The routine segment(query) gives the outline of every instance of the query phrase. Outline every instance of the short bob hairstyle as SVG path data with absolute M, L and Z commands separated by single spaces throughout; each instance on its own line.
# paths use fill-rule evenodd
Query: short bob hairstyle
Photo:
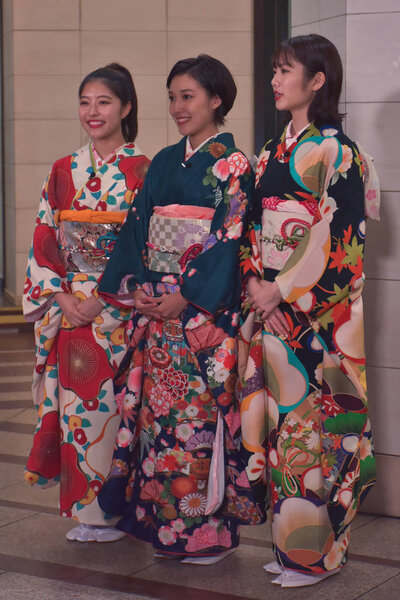
M 81 98 L 84 88 L 87 83 L 96 80 L 100 80 L 120 99 L 122 107 L 126 106 L 130 101 L 131 105 L 131 109 L 127 116 L 121 122 L 121 127 L 123 136 L 126 142 L 132 142 L 136 139 L 138 131 L 138 107 L 136 91 L 130 72 L 124 67 L 117 63 L 111 63 L 90 73 L 84 77 L 79 87 L 79 98 Z
M 272 56 L 272 64 L 274 68 L 287 64 L 291 66 L 295 60 L 304 66 L 305 74 L 305 80 L 309 81 L 318 72 L 323 72 L 325 76 L 325 83 L 316 93 L 308 111 L 309 122 L 314 122 L 317 127 L 330 124 L 339 124 L 344 115 L 339 114 L 338 105 L 342 87 L 343 71 L 341 58 L 334 44 L 324 37 L 317 34 L 310 34 L 293 37 L 280 43 Z
M 218 96 L 221 100 L 221 105 L 215 110 L 214 123 L 223 125 L 225 121 L 225 117 L 232 108 L 237 92 L 236 84 L 228 68 L 220 61 L 206 54 L 201 54 L 195 58 L 189 58 L 178 61 L 172 68 L 168 76 L 166 86 L 169 88 L 174 77 L 180 75 L 187 74 L 194 78 L 206 91 L 209 97 Z

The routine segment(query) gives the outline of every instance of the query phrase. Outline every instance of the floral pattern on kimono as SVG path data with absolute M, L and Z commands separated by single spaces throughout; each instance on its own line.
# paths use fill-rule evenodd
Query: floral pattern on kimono
M 56 161 L 43 187 L 28 263 L 23 302 L 25 319 L 35 322 L 36 355 L 32 389 L 34 403 L 38 413 L 38 421 L 24 478 L 32 485 L 47 487 L 60 481 L 60 513 L 88 524 L 103 525 L 109 522 L 97 503 L 97 496 L 108 472 L 118 425 L 112 379 L 125 351 L 124 329 L 129 318 L 129 310 L 106 307 L 89 326 L 75 328 L 70 325 L 54 298 L 56 292 L 68 292 L 82 300 L 95 293 L 102 273 L 99 263 L 107 261 L 120 228 L 114 216 L 126 212 L 143 182 L 149 162 L 134 143 L 126 143 L 114 152 L 93 175 L 89 143 L 73 154 Z M 84 257 L 88 268 L 82 271 L 67 260 L 62 240 L 61 211 L 77 215 L 74 225 L 79 256 Z M 103 237 L 101 223 L 114 223 Z M 85 254 L 87 244 L 92 246 L 93 254 Z M 92 217 L 93 223 L 86 222 Z
M 107 512 L 123 516 L 117 527 L 138 538 L 150 542 L 159 551 L 172 555 L 215 554 L 238 545 L 238 522 L 258 524 L 262 519 L 253 499 L 248 480 L 236 447 L 240 430 L 239 412 L 234 400 L 234 391 L 237 379 L 236 344 L 240 290 L 238 266 L 238 251 L 252 183 L 251 171 L 246 157 L 236 149 L 231 134 L 221 134 L 209 141 L 184 163 L 185 140 L 163 150 L 154 158 L 143 188 L 130 212 L 100 286 L 100 291 L 110 302 L 125 298 L 139 286 L 149 295 L 181 291 L 189 303 L 180 318 L 163 321 L 152 320 L 133 311 L 129 350 L 122 363 L 116 383 L 116 396 L 122 418 L 111 472 L 100 496 L 100 503 Z M 146 245 L 153 206 L 170 207 L 177 204 L 176 211 L 189 211 L 191 206 L 215 209 L 208 238 L 189 258 L 177 274 L 153 271 L 148 268 Z M 218 487 L 217 499 L 210 493 L 214 484 Z
M 244 290 L 239 337 L 239 369 L 241 380 L 242 451 L 252 485 L 260 502 L 271 506 L 273 540 L 278 562 L 286 567 L 307 572 L 322 572 L 343 565 L 346 561 L 351 523 L 364 497 L 375 481 L 375 462 L 367 407 L 362 300 L 365 226 L 363 176 L 363 166 L 357 146 L 336 128 L 318 130 L 312 123 L 289 148 L 285 148 L 285 131 L 280 139 L 268 142 L 261 153 L 256 174 L 256 191 L 245 240 L 239 252 Z M 246 282 L 250 276 L 277 282 L 283 298 L 280 308 L 291 328 L 286 340 L 271 334 L 251 308 L 246 298 Z

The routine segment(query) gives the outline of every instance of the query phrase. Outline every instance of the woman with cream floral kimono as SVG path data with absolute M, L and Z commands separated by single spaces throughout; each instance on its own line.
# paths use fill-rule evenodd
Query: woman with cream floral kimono
M 121 532 L 111 527 L 113 521 L 99 507 L 97 497 L 108 472 L 119 421 L 113 390 L 113 377 L 125 350 L 124 329 L 130 312 L 109 307 L 105 309 L 96 296 L 97 287 L 129 207 L 142 183 L 149 162 L 134 143 L 137 132 L 137 104 L 135 91 L 130 73 L 119 65 L 114 64 L 90 73 L 82 82 L 79 91 L 80 104 L 79 113 L 81 124 L 93 140 L 81 149 L 55 162 L 43 188 L 29 259 L 23 301 L 24 314 L 27 320 L 35 322 L 36 357 L 33 381 L 33 397 L 39 418 L 24 478 L 31 484 L 44 487 L 60 482 L 60 514 L 80 522 L 66 536 L 68 540 L 87 541 L 112 541 L 121 538 Z
M 351 523 L 363 498 L 375 481 L 375 464 L 367 406 L 362 304 L 364 243 L 366 222 L 365 195 L 369 202 L 368 213 L 377 216 L 376 191 L 373 187 L 365 193 L 367 161 L 361 157 L 359 148 L 342 131 L 337 107 L 341 86 L 341 61 L 336 49 L 326 38 L 313 34 L 294 38 L 280 44 L 273 58 L 274 76 L 272 81 L 277 109 L 290 111 L 292 119 L 280 137 L 267 143 L 260 155 L 257 168 L 254 199 L 245 240 L 240 253 L 242 277 L 247 295 L 243 303 L 239 339 L 239 367 L 241 378 L 241 410 L 244 457 L 252 487 L 262 504 L 267 491 L 272 514 L 272 530 L 276 562 L 266 565 L 266 570 L 277 575 L 273 583 L 286 587 L 309 585 L 337 572 L 346 561 Z

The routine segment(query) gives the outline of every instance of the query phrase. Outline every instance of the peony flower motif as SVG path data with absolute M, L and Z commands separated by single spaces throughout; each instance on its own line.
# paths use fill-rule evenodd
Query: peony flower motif
M 230 172 L 234 177 L 238 177 L 243 174 L 247 172 L 249 167 L 249 163 L 246 157 L 240 152 L 236 151 L 226 158 L 228 163 Z
M 167 416 L 170 410 L 174 404 L 174 398 L 168 391 L 164 389 L 161 385 L 157 384 L 152 389 L 150 394 L 149 403 L 151 408 L 153 412 L 156 417 L 160 417 L 162 415 Z
M 163 485 L 159 482 L 155 480 L 152 480 L 145 483 L 142 488 L 140 492 L 140 497 L 142 500 L 149 501 L 154 503 L 161 504 L 161 494 L 164 489 Z
M 118 432 L 117 439 L 117 445 L 120 447 L 128 447 L 131 442 L 133 438 L 133 435 L 131 431 L 127 428 L 120 428 Z
M 228 161 L 225 159 L 219 159 L 214 165 L 212 169 L 212 171 L 213 175 L 222 181 L 226 181 L 229 178 L 230 174 L 230 167 Z
M 141 390 L 142 386 L 142 375 L 143 369 L 140 365 L 130 370 L 128 380 L 127 386 L 129 390 L 134 393 L 139 394 Z
M 188 375 L 180 370 L 176 370 L 172 367 L 163 370 L 160 377 L 160 383 L 172 396 L 176 400 L 181 397 L 185 395 L 188 389 Z
M 162 544 L 167 545 L 171 545 L 175 543 L 177 538 L 176 534 L 170 527 L 166 526 L 162 526 L 158 531 L 158 536 Z
M 205 495 L 199 492 L 194 492 L 186 495 L 180 500 L 179 504 L 179 508 L 186 516 L 193 517 L 204 515 L 205 507 L 206 509 L 207 499 Z
M 74 439 L 78 444 L 83 445 L 87 442 L 87 437 L 83 429 L 79 428 L 75 428 L 73 433 Z
M 353 153 L 352 149 L 348 146 L 346 145 L 342 145 L 343 158 L 338 170 L 341 173 L 345 173 L 351 167 L 353 159 Z
M 144 474 L 148 477 L 152 477 L 154 476 L 155 468 L 155 462 L 153 458 L 149 457 L 146 457 L 142 462 L 142 469 Z

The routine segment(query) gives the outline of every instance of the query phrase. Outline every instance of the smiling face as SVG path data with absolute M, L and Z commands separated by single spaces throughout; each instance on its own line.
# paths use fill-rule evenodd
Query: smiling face
M 126 106 L 122 106 L 120 99 L 100 80 L 92 80 L 87 83 L 83 89 L 80 99 L 79 112 L 79 118 L 83 128 L 95 142 L 101 142 L 114 143 L 115 148 L 123 144 L 124 140 L 121 127 L 121 122 L 129 113 L 131 106 L 129 102 Z
M 308 109 L 312 102 L 316 92 L 324 82 L 324 78 L 323 74 L 319 72 L 312 78 L 307 80 L 304 67 L 301 63 L 293 59 L 289 63 L 280 63 L 275 65 L 274 70 L 274 75 L 271 82 L 273 88 L 277 110 L 288 110 L 292 115 L 293 119 L 305 121 L 304 125 L 308 124 Z
M 195 79 L 186 73 L 174 77 L 170 83 L 169 92 L 170 107 L 169 111 L 171 115 L 178 127 L 179 133 L 183 136 L 189 136 L 189 140 L 193 148 L 195 148 L 208 138 L 214 135 L 218 132 L 218 128 L 215 122 L 215 111 L 217 107 L 221 105 L 221 99 L 217 96 L 210 97 L 204 87 Z

